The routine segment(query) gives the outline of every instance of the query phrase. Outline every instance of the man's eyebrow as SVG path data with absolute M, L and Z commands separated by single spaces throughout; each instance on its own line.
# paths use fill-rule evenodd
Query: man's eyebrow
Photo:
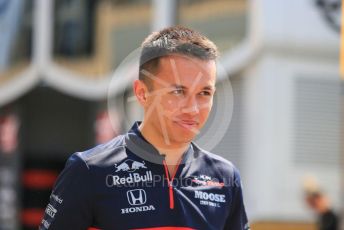
M 182 89 L 188 89 L 187 87 L 182 85 L 177 84 L 173 84 L 169 87 L 173 88 Z M 216 87 L 211 85 L 209 85 L 202 88 L 204 90 L 208 90 L 212 91 L 213 89 L 215 92 Z
M 177 84 L 173 84 L 169 86 L 172 88 L 182 89 L 186 89 L 188 88 L 182 85 Z
M 215 92 L 216 87 L 211 85 L 203 87 L 203 90 L 214 90 Z

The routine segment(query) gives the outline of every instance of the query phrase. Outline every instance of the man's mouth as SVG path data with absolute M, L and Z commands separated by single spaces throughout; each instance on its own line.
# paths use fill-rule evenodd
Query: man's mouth
M 197 121 L 191 120 L 176 120 L 175 123 L 182 127 L 187 129 L 190 130 L 191 130 L 198 133 L 198 127 L 199 123 Z

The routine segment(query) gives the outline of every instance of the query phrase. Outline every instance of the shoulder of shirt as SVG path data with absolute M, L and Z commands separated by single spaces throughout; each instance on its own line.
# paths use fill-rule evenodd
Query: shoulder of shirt
M 100 144 L 92 148 L 85 151 L 79 152 L 74 153 L 69 159 L 70 162 L 73 158 L 75 161 L 75 157 L 80 158 L 86 165 L 89 170 L 90 166 L 90 165 L 99 164 L 97 165 L 102 164 L 105 166 L 107 163 L 101 160 L 108 157 L 111 155 L 111 160 L 108 161 L 109 165 L 110 164 L 114 162 L 119 161 L 123 158 L 118 155 L 115 153 L 121 152 L 125 152 L 125 135 L 119 135 L 108 142 L 103 144 Z

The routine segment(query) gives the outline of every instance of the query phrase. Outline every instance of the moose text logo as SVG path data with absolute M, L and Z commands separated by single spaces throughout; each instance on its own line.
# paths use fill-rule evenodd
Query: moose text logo
M 207 192 L 199 191 L 195 191 L 194 198 L 199 199 L 200 201 L 200 205 L 205 205 L 215 207 L 221 207 L 220 203 L 225 203 L 226 201 L 226 196 L 223 194 L 219 194 Z

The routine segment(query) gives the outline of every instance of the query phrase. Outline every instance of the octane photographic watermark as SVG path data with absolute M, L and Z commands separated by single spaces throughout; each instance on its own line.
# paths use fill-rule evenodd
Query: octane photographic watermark
M 164 187 L 169 187 L 169 182 L 166 177 L 167 176 L 161 175 L 151 175 L 150 179 L 149 177 L 143 179 L 142 175 L 138 174 L 130 174 L 126 176 L 121 176 L 109 174 L 105 178 L 105 185 L 110 188 L 117 188 L 121 187 L 128 188 L 135 188 L 138 186 L 147 188 L 159 186 Z M 189 177 L 185 178 L 175 178 L 171 182 L 173 187 L 200 187 L 204 186 L 205 188 L 209 188 L 209 186 L 216 187 L 241 187 L 241 183 L 239 179 L 229 178 L 222 178 L 222 182 L 215 178 L 207 180 L 201 180 L 196 177 Z
M 220 142 L 228 130 L 231 121 L 233 109 L 233 91 L 226 71 L 220 61 L 216 61 L 216 71 L 217 75 L 216 92 L 213 96 L 213 100 L 209 102 L 199 105 L 192 105 L 182 110 L 192 112 L 212 107 L 208 120 L 201 130 L 190 126 L 190 130 L 196 137 L 194 141 L 203 148 L 210 151 Z M 111 122 L 113 126 L 117 126 L 117 119 L 113 119 L 113 114 L 122 113 L 122 119 L 125 123 L 125 128 L 129 128 L 135 121 L 139 121 L 143 119 L 143 111 L 137 101 L 136 97 L 133 93 L 132 84 L 139 77 L 139 62 L 141 51 L 139 48 L 128 55 L 116 69 L 112 77 L 108 92 L 108 111 Z M 149 95 L 155 97 L 150 107 L 145 114 L 145 118 L 153 115 L 157 117 L 165 144 L 168 145 L 171 143 L 171 137 L 166 126 L 166 120 L 181 113 L 181 102 L 176 104 L 174 110 L 166 112 L 163 107 L 161 98 L 169 88 L 170 83 L 166 82 L 150 71 L 142 68 L 141 73 L 148 79 L 156 82 L 163 87 L 157 90 L 152 90 Z M 197 62 L 192 57 L 188 57 L 183 55 L 183 57 L 194 63 L 200 71 L 196 75 L 189 91 L 193 92 L 204 76 L 204 67 Z M 173 76 L 175 85 L 180 85 L 181 79 L 189 76 L 181 76 L 176 61 L 173 57 L 169 56 L 169 63 Z M 135 153 L 140 152 L 141 145 L 135 146 Z M 163 56 L 155 56 L 148 60 Z M 153 161 L 155 160 L 143 158 L 146 160 Z M 185 100 L 188 100 L 187 95 Z

